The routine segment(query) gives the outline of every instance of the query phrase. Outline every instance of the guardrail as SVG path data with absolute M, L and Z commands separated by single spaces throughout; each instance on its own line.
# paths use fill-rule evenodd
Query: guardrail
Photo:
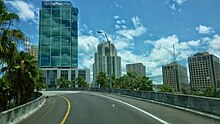
M 44 97 L 42 93 L 41 92 L 41 96 L 34 100 L 17 107 L 4 111 L 0 113 L 0 124 L 7 124 L 16 123 L 16 122 L 21 120 L 23 118 L 27 116 L 39 107 L 41 106 L 44 101 Z
M 89 91 L 102 92 L 108 93 L 112 93 L 130 96 L 139 98 L 151 100 L 160 102 L 172 105 L 190 109 L 202 112 L 209 114 L 220 116 L 220 99 L 218 98 L 207 97 L 188 95 L 180 94 L 166 93 L 158 92 L 138 91 L 124 90 L 114 89 L 110 89 L 92 88 L 74 88 L 68 90 Z M 57 89 L 60 90 L 67 90 L 69 89 Z
M 92 88 L 91 91 L 100 92 L 114 93 L 124 95 L 140 98 L 145 99 L 147 99 L 160 102 L 182 107 L 198 111 L 214 115 L 220 116 L 220 99 L 218 98 L 206 97 L 189 95 L 179 94 L 166 93 L 158 92 L 137 91 L 124 90 L 114 89 L 106 89 Z

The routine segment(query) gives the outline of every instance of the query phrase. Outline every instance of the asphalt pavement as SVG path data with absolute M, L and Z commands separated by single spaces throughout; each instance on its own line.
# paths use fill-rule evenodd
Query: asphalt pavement
M 51 93 L 46 92 L 49 97 L 46 100 L 44 106 L 34 113 L 27 118 L 20 122 L 20 124 L 61 124 L 63 121 L 66 124 L 158 124 L 162 123 L 166 124 L 170 123 L 171 124 L 220 124 L 220 121 L 207 117 L 193 113 L 154 103 L 143 101 L 116 95 L 99 93 L 89 92 L 64 92 L 60 91 Z M 70 104 L 68 107 L 68 100 Z

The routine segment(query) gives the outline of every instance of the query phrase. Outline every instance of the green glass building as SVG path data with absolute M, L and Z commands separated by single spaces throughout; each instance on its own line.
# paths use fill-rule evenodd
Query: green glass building
M 72 6 L 72 3 L 69 1 L 43 1 L 42 4 L 42 8 L 40 11 L 39 35 L 39 56 L 38 61 L 41 68 L 77 68 L 78 66 L 78 9 Z

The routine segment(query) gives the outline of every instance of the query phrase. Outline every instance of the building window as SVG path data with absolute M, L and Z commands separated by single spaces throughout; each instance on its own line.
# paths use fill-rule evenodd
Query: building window
M 66 79 L 68 79 L 68 70 L 61 70 L 61 77 L 62 77 Z

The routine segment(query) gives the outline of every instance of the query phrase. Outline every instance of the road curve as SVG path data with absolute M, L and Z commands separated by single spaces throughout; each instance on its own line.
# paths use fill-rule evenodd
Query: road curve
M 66 124 L 158 124 L 162 123 L 183 124 L 219 124 L 220 121 L 192 113 L 169 107 L 157 104 L 147 102 L 115 95 L 108 94 L 104 94 L 89 92 L 70 93 L 66 94 L 64 93 L 60 94 L 57 92 L 58 95 L 49 96 L 46 100 L 46 102 L 44 106 L 36 112 L 28 117 L 28 118 L 20 122 L 20 124 L 60 124 L 64 118 L 67 113 L 68 107 L 67 99 L 70 103 L 70 110 L 66 120 L 65 121 Z

